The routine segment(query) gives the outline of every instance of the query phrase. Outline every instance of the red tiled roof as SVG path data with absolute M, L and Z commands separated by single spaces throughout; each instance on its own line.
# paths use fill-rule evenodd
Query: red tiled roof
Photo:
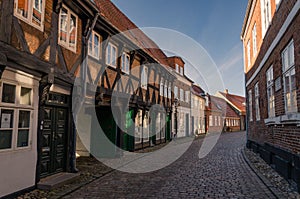
M 246 111 L 246 101 L 245 97 L 240 96 L 227 93 L 220 92 L 218 92 L 222 95 L 230 102 L 236 107 L 243 113 L 247 112 Z
M 167 57 L 154 41 L 153 41 L 141 30 L 123 13 L 109 0 L 94 0 L 100 12 L 100 15 L 104 18 L 113 26 L 118 30 L 121 32 L 124 32 L 127 37 L 135 44 L 140 48 L 142 49 L 159 62 L 159 63 L 168 66 Z
M 212 96 L 210 96 L 210 105 L 211 111 L 217 111 L 222 112 L 224 116 L 229 117 L 239 118 L 239 116 L 231 107 L 224 99 L 218 97 Z

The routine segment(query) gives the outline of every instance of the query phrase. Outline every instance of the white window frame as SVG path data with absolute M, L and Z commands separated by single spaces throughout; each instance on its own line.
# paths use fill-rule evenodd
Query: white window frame
M 252 112 L 253 108 L 253 107 L 252 103 L 253 105 L 252 98 L 252 90 L 249 90 L 248 93 L 248 99 L 249 103 L 248 101 L 249 106 L 248 104 L 249 114 L 249 121 L 253 121 L 253 110 Z
M 189 99 L 190 93 L 189 91 L 185 91 L 185 100 L 188 104 L 189 103 Z
M 5 81 L 4 80 L 1 84 L 0 101 L 0 115 L 1 113 L 2 115 L 2 110 L 12 110 L 13 112 L 13 118 L 10 118 L 14 121 L 11 128 L 1 128 L 1 130 L 11 130 L 12 132 L 11 148 L 1 149 L 0 148 L 0 152 L 11 151 L 26 150 L 30 149 L 32 145 L 32 141 L 33 121 L 34 108 L 33 95 L 33 91 L 34 91 L 33 87 L 29 85 L 23 84 L 22 85 L 15 82 Z M 11 85 L 15 87 L 15 99 L 14 103 L 8 103 L 2 102 L 3 88 L 3 84 Z M 29 128 L 19 128 L 18 123 L 19 125 L 19 115 L 20 111 L 25 111 L 29 112 L 30 116 Z M 23 129 L 28 129 L 28 146 L 20 147 L 17 146 L 18 142 L 18 131 Z M 20 102 L 21 90 L 22 88 L 26 88 L 31 89 L 30 98 L 31 105 L 21 104 Z M 0 121 L 2 120 L 1 115 L 0 116 L 1 120 Z
M 72 51 L 76 53 L 77 46 L 77 42 L 78 26 L 78 16 L 70 9 L 64 5 L 63 4 L 61 10 L 60 8 L 59 19 L 58 40 L 58 44 L 59 44 L 67 49 Z M 68 13 L 67 14 L 67 26 L 66 35 L 67 39 L 66 42 L 60 39 L 61 31 L 61 13 L 63 9 L 66 9 Z M 76 27 L 75 32 L 75 43 L 72 45 L 70 45 L 70 23 L 71 15 L 72 15 L 76 18 L 76 22 L 75 27 Z
M 174 98 L 176 99 L 177 98 L 178 100 L 178 87 L 176 86 L 174 86 Z
M 88 55 L 98 60 L 100 59 L 101 51 L 100 52 L 101 48 L 101 40 L 102 40 L 100 35 L 94 31 L 93 30 L 88 41 L 89 45 L 88 43 Z M 95 44 L 95 36 L 99 37 L 98 38 L 98 44 Z M 98 56 L 96 53 L 95 48 L 98 48 Z M 90 48 L 91 45 L 91 50 Z
M 209 117 L 209 126 L 212 127 L 213 125 L 213 116 L 211 114 Z
M 264 34 L 265 35 L 268 28 L 271 23 L 272 18 L 271 13 L 271 1 L 269 0 L 261 0 L 261 14 L 262 20 L 261 18 L 262 22 L 262 38 L 264 38 Z
M 168 98 L 171 99 L 172 97 L 171 86 L 171 82 L 169 82 L 168 91 Z
M 19 0 L 14 0 L 14 15 L 21 20 L 27 23 L 37 29 L 43 32 L 44 30 L 44 24 L 45 6 L 45 0 L 42 0 L 42 4 L 38 6 L 40 7 L 38 11 L 41 11 L 41 23 L 42 24 L 38 25 L 32 22 L 34 20 L 33 11 L 33 10 L 35 6 L 35 0 L 28 0 L 29 2 L 28 1 L 29 6 L 28 11 L 28 15 L 29 16 L 25 17 L 20 13 L 19 13 L 17 5 Z
M 148 83 L 148 67 L 144 65 L 142 66 L 141 79 L 141 86 L 143 89 L 147 89 Z
M 130 57 L 128 53 L 123 52 L 122 54 L 121 63 L 121 69 L 124 73 L 129 74 L 130 72 Z
M 248 67 L 247 67 L 249 70 L 251 63 L 251 53 L 250 44 L 250 40 L 248 40 L 247 45 L 247 63 Z
M 182 68 L 180 65 L 179 70 L 180 75 L 183 75 L 183 66 Z
M 274 86 L 273 70 L 273 66 L 270 66 L 266 73 L 267 89 L 268 108 L 268 117 L 270 118 L 275 117 L 275 103 Z
M 252 38 L 253 52 L 253 56 L 256 56 L 257 52 L 257 33 L 256 22 L 253 27 L 252 34 Z
M 160 96 L 163 96 L 164 92 L 164 80 L 165 79 L 161 78 L 160 85 Z
M 179 72 L 179 65 L 177 64 L 175 64 L 175 69 L 178 74 Z
M 118 67 L 117 66 L 117 55 L 118 51 L 116 45 L 112 44 L 114 43 L 109 42 L 106 48 L 106 54 L 105 61 L 106 59 L 106 64 L 114 68 Z
M 282 63 L 283 77 L 284 91 L 285 109 L 286 113 L 291 113 L 296 112 L 298 111 L 297 104 L 297 96 L 296 75 L 295 62 L 294 51 L 295 53 L 294 45 L 294 41 L 292 40 L 282 52 L 281 57 L 282 55 Z
M 167 99 L 168 95 L 168 84 L 167 80 L 165 80 L 164 89 L 164 97 L 166 97 Z
M 180 101 L 184 102 L 184 93 L 183 89 L 180 89 Z
M 261 120 L 260 113 L 259 97 L 259 83 L 256 83 L 255 86 L 255 103 L 256 117 L 256 121 L 260 121 Z

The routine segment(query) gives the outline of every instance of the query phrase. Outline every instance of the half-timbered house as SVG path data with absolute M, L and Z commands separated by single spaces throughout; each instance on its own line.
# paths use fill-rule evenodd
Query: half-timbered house
M 100 14 L 89 41 L 87 68 L 87 88 L 91 88 L 96 87 L 96 93 L 91 92 L 90 97 L 96 99 L 96 113 L 97 117 L 90 118 L 89 123 L 90 134 L 85 134 L 81 141 L 86 143 L 83 144 L 90 148 L 91 154 L 97 157 L 101 157 L 114 156 L 118 154 L 119 149 L 133 151 L 165 142 L 171 138 L 171 128 L 172 94 L 171 90 L 175 76 L 167 69 L 168 63 L 166 60 L 166 56 L 152 40 L 147 36 L 116 7 L 111 1 L 103 0 L 95 0 L 97 6 L 100 12 Z M 105 143 L 100 131 L 101 130 L 112 144 L 103 149 Z M 82 147 L 77 150 L 82 153 Z M 163 81 L 164 87 L 160 86 Z M 100 124 L 100 130 L 97 124 Z M 78 146 L 82 146 L 79 142 Z
M 0 26 L 0 55 L 1 61 L 0 114 L 0 163 L 1 175 L 0 197 L 6 195 L 35 186 L 40 179 L 61 172 L 67 172 L 75 170 L 74 159 L 74 129 L 71 112 L 71 98 L 73 83 L 75 76 L 80 76 L 80 67 L 86 44 L 85 40 L 91 28 L 93 19 L 97 14 L 97 9 L 91 1 L 77 0 L 71 1 L 55 0 L 0 0 L 1 13 Z

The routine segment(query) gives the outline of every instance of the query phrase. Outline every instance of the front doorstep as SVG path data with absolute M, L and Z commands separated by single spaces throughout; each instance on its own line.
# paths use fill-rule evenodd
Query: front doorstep
M 80 175 L 79 173 L 68 173 L 62 172 L 64 173 L 60 173 L 41 179 L 40 181 L 37 185 L 37 188 L 43 190 L 51 190 L 58 187 L 73 181 L 77 179 Z

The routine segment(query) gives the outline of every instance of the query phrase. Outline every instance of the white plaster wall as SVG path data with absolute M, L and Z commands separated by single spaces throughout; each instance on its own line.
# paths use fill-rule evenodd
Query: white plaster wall
M 9 81 L 13 83 L 19 83 L 19 85 L 33 85 L 33 113 L 32 122 L 31 133 L 29 137 L 29 147 L 25 149 L 16 149 L 5 151 L 0 151 L 0 197 L 34 186 L 35 184 L 36 171 L 37 155 L 37 131 L 38 109 L 38 85 L 39 79 L 24 73 L 6 68 L 2 77 L 2 81 L 3 80 Z

